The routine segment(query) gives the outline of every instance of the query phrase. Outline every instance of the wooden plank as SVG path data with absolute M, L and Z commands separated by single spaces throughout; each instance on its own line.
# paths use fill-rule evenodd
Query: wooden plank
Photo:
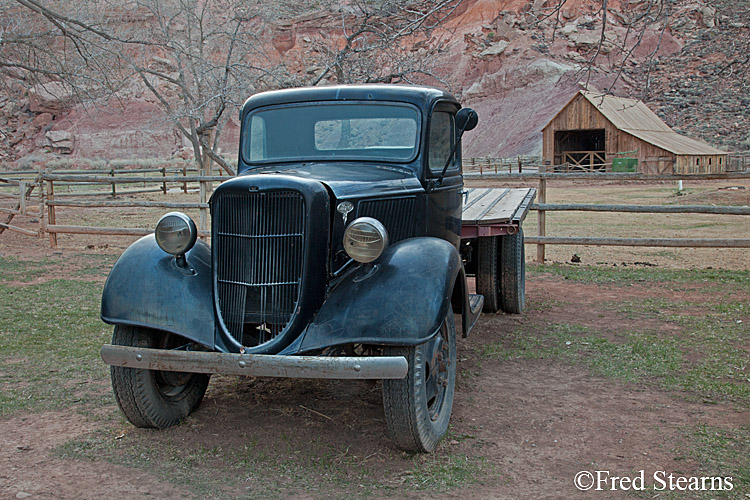
M 40 234 L 37 232 L 33 231 L 18 227 L 19 226 L 9 225 L 11 224 L 0 223 L 0 228 L 5 229 L 6 229 L 24 234 L 31 236 L 37 236 Z
M 519 205 L 516 211 L 512 217 L 512 221 L 519 224 L 523 222 L 527 215 L 530 210 L 537 192 L 535 188 L 529 188 L 526 195 L 522 201 Z
M 86 182 L 102 184 L 123 183 L 157 183 L 161 185 L 164 182 L 172 183 L 195 182 L 208 182 L 212 181 L 221 182 L 228 180 L 228 177 L 218 176 L 155 177 L 117 177 L 113 179 L 111 176 L 79 175 L 60 175 L 45 173 L 43 177 L 45 180 L 66 183 L 75 183 Z
M 588 204 L 549 204 L 543 203 L 532 205 L 531 210 L 550 211 L 582 211 L 605 212 L 640 213 L 688 213 L 709 214 L 732 215 L 750 215 L 750 207 L 744 206 L 722 206 L 700 205 L 610 205 Z
M 484 197 L 490 194 L 493 188 L 469 188 L 468 191 L 468 195 L 465 201 L 463 208 L 464 212 Z
M 750 248 L 750 238 L 727 239 L 713 238 L 696 239 L 684 238 L 641 238 L 573 237 L 529 236 L 524 238 L 526 244 L 544 244 L 599 246 L 632 246 L 665 247 L 708 248 Z
M 485 214 L 491 209 L 500 203 L 510 190 L 507 188 L 491 188 L 473 203 L 467 205 L 463 211 L 462 218 L 465 223 L 474 224 L 479 223 L 478 221 L 482 219 L 483 214 Z
M 487 224 L 513 220 L 514 216 L 516 212 L 527 196 L 529 189 L 511 189 L 502 201 L 481 217 L 480 224 Z
M 46 226 L 46 231 L 51 234 L 63 233 L 72 234 L 114 235 L 127 236 L 143 236 L 154 233 L 154 229 L 130 228 L 104 227 L 82 226 L 75 226 L 50 224 Z M 206 237 L 210 236 L 210 231 L 202 231 L 198 230 L 198 235 L 202 237 Z
M 536 192 L 534 188 L 476 188 L 468 190 L 468 199 L 463 208 L 462 223 L 466 225 L 479 225 L 498 224 L 514 222 L 521 222 L 525 217 Z
M 487 174 L 481 175 L 477 173 L 464 173 L 464 180 L 480 179 L 513 180 L 522 180 L 533 181 L 543 179 L 554 181 L 561 180 L 598 180 L 621 181 L 648 181 L 671 180 L 721 180 L 750 179 L 750 172 L 734 172 L 703 174 L 688 174 L 684 175 L 668 174 L 648 175 L 640 173 L 561 173 L 542 172 L 538 173 Z
M 207 203 L 203 204 L 196 202 L 169 202 L 147 201 L 111 201 L 107 200 L 95 201 L 71 200 L 50 200 L 47 206 L 74 207 L 126 207 L 130 208 L 135 207 L 169 208 L 184 209 L 205 208 L 209 207 Z

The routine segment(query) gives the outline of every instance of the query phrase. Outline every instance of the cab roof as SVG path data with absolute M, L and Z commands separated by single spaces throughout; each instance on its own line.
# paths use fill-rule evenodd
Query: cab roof
M 384 84 L 366 84 L 364 85 L 343 85 L 293 88 L 263 92 L 254 95 L 247 99 L 242 108 L 242 115 L 247 110 L 270 105 L 328 101 L 386 101 L 411 103 L 424 110 L 429 109 L 435 101 L 440 100 L 459 104 L 452 94 L 432 87 L 408 85 Z

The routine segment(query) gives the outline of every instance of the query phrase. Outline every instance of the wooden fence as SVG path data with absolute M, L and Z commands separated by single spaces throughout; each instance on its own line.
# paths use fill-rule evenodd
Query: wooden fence
M 46 166 L 37 171 L 31 170 L 0 171 L 0 201 L 10 201 L 11 206 L 0 206 L 0 212 L 8 214 L 7 220 L 0 222 L 0 233 L 9 230 L 32 236 L 48 235 L 51 248 L 57 248 L 57 235 L 61 233 L 82 234 L 139 236 L 151 233 L 152 229 L 63 225 L 57 224 L 57 207 L 150 208 L 181 209 L 198 209 L 200 213 L 199 222 L 199 236 L 208 237 L 208 208 L 207 197 L 215 183 L 227 180 L 225 176 L 200 176 L 191 162 L 177 162 L 157 167 L 137 168 L 90 168 L 86 170 L 46 170 Z M 142 201 L 138 200 L 116 200 L 117 196 L 147 193 L 160 193 L 164 195 L 173 191 L 198 194 L 199 202 Z M 39 226 L 36 231 L 10 224 L 17 214 L 37 219 Z M 36 197 L 31 195 L 36 189 Z
M 28 235 L 34 236 L 40 233 L 11 224 L 16 215 L 35 217 L 41 220 L 44 212 L 44 198 L 43 191 L 40 187 L 41 183 L 38 172 L 35 172 L 33 177 L 20 176 L 17 178 L 0 177 L 0 187 L 4 188 L 0 192 L 0 198 L 11 203 L 11 207 L 0 206 L 0 213 L 7 214 L 5 220 L 0 223 L 0 233 L 1 235 L 6 229 Z M 33 197 L 35 189 L 37 197 Z
M 67 207 L 196 209 L 200 212 L 198 226 L 200 237 L 209 237 L 207 197 L 215 183 L 224 181 L 228 177 L 189 175 L 191 171 L 185 167 L 176 168 L 166 166 L 157 168 L 94 170 L 73 173 L 66 171 L 17 171 L 12 179 L 0 171 L 0 197 L 11 202 L 9 207 L 0 206 L 0 211 L 7 214 L 6 222 L 0 222 L 0 233 L 7 229 L 29 235 L 48 235 L 51 247 L 56 248 L 58 233 L 137 236 L 152 233 L 152 229 L 117 227 L 98 227 L 57 224 L 56 208 Z M 750 238 L 619 238 L 590 236 L 566 237 L 547 236 L 546 213 L 554 211 L 585 211 L 594 212 L 695 214 L 750 215 L 750 207 L 695 205 L 670 206 L 654 205 L 547 204 L 548 182 L 586 180 L 632 182 L 659 182 L 686 179 L 681 175 L 647 175 L 635 173 L 567 173 L 545 172 L 542 166 L 542 171 L 533 173 L 489 174 L 465 173 L 465 179 L 495 179 L 505 181 L 529 181 L 537 183 L 537 201 L 530 209 L 538 211 L 538 233 L 534 236 L 528 235 L 525 242 L 537 245 L 537 260 L 544 263 L 545 245 L 589 245 L 750 248 Z M 116 200 L 118 195 L 160 191 L 164 195 L 174 191 L 198 194 L 198 202 Z M 731 179 L 750 180 L 750 172 L 738 173 L 694 174 L 688 177 L 695 180 Z M 39 229 L 34 231 L 10 223 L 17 214 L 38 219 Z
M 80 234 L 119 235 L 140 236 L 152 233 L 153 229 L 59 225 L 56 221 L 56 207 L 158 208 L 173 209 L 199 209 L 198 235 L 204 238 L 210 235 L 208 228 L 208 209 L 207 196 L 216 182 L 223 182 L 228 177 L 220 176 L 195 176 L 185 175 L 167 176 L 164 169 L 160 169 L 162 175 L 150 177 L 130 176 L 112 177 L 104 175 L 41 173 L 40 178 L 46 185 L 45 205 L 47 209 L 47 223 L 43 218 L 40 232 L 49 234 L 51 248 L 57 248 L 57 233 Z M 55 192 L 55 184 L 77 184 L 90 185 L 111 185 L 111 198 L 117 197 L 116 184 L 143 185 L 144 189 L 120 191 L 120 194 L 128 193 L 161 192 L 166 196 L 169 186 L 177 185 L 182 192 L 189 193 L 188 185 L 196 185 L 199 196 L 199 202 L 186 202 L 91 200 L 86 198 L 103 194 L 97 192 L 79 194 L 80 198 L 76 200 L 59 200 Z M 156 189 L 149 186 L 157 185 Z
M 585 152 L 567 152 L 564 158 L 564 162 L 558 165 L 545 165 L 541 157 L 532 155 L 520 155 L 514 158 L 480 157 L 464 158 L 462 162 L 465 173 L 479 171 L 480 175 L 508 173 L 530 173 L 542 171 L 553 172 L 612 172 L 613 163 L 604 161 L 604 152 Z M 667 160 L 663 158 L 649 158 L 638 161 L 645 171 L 657 173 L 677 173 L 671 159 Z M 750 170 L 750 153 L 730 153 L 727 162 L 725 172 L 741 172 Z M 694 174 L 680 173 L 685 178 L 692 178 Z
M 616 205 L 594 204 L 547 204 L 547 190 L 549 181 L 573 181 L 588 180 L 634 182 L 658 182 L 683 180 L 687 178 L 694 180 L 738 179 L 750 181 L 750 172 L 679 175 L 670 174 L 656 175 L 648 175 L 637 173 L 558 173 L 542 171 L 534 174 L 499 174 L 479 175 L 465 174 L 466 179 L 495 179 L 505 181 L 533 181 L 537 183 L 537 199 L 530 209 L 537 211 L 538 232 L 536 236 L 525 236 L 526 243 L 537 245 L 537 262 L 543 263 L 545 258 L 545 245 L 635 246 L 674 247 L 750 248 L 750 238 L 624 238 L 581 236 L 577 237 L 555 237 L 546 235 L 547 229 L 546 213 L 553 211 L 578 211 L 601 212 L 636 213 L 750 215 L 750 206 L 681 205 L 677 206 L 661 205 Z

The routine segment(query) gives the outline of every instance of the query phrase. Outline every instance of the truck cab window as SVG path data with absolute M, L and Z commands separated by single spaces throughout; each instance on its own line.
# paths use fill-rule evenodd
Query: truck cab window
M 266 138 L 266 133 L 265 120 L 261 117 L 256 115 L 252 117 L 249 138 L 249 147 L 250 157 L 259 160 L 264 160 L 267 158 L 265 138 Z
M 435 111 L 432 116 L 430 128 L 428 149 L 429 153 L 429 167 L 432 173 L 439 174 L 444 167 L 455 141 L 455 123 L 453 114 L 445 111 Z M 453 164 L 448 170 L 457 170 Z

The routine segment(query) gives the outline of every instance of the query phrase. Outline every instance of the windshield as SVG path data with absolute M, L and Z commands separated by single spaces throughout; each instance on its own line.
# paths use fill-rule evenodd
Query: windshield
M 346 160 L 380 160 L 402 162 L 410 161 L 417 155 L 419 131 L 419 110 L 411 105 L 386 103 L 338 103 L 332 103 L 288 106 L 261 109 L 251 113 L 246 117 L 243 141 L 243 158 L 248 163 L 264 163 L 278 161 L 323 160 L 337 159 Z

